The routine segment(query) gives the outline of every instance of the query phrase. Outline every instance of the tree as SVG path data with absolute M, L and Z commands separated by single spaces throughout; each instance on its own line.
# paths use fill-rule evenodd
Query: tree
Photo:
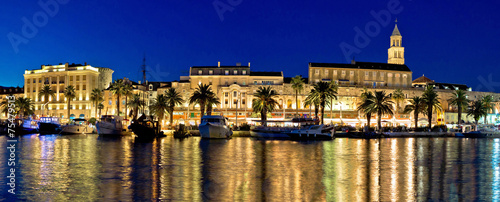
M 493 103 L 492 103 L 494 99 L 492 95 L 485 95 L 487 96 L 483 96 L 482 99 L 483 104 L 486 111 L 486 113 L 484 117 L 484 124 L 488 124 L 487 121 L 487 115 L 490 111 L 491 110 L 493 109 Z
M 253 95 L 255 97 L 252 101 L 252 107 L 254 112 L 260 112 L 261 114 L 261 120 L 263 125 L 267 127 L 267 116 L 268 112 L 273 112 L 278 104 L 276 100 L 278 96 L 278 93 L 273 89 L 270 86 L 266 87 L 262 87 L 261 85 Z
M 393 92 L 392 96 L 392 100 L 393 99 L 396 105 L 396 109 L 394 110 L 397 112 L 399 111 L 401 106 L 400 105 L 403 100 L 404 102 L 405 96 L 402 90 L 401 89 L 397 89 Z
M 128 118 L 128 97 L 132 95 L 133 89 L 133 88 L 130 82 L 126 82 L 125 84 L 124 82 L 123 94 L 125 97 L 125 117 Z
M 429 128 L 431 127 L 433 111 L 441 111 L 442 109 L 441 103 L 440 103 L 438 94 L 434 91 L 434 89 L 432 85 L 428 85 L 425 90 L 422 96 L 422 98 L 424 101 L 424 105 L 427 112 L 427 116 L 429 124 Z
M 321 124 L 324 124 L 324 110 L 327 105 L 331 105 L 332 104 L 330 100 L 338 98 L 336 96 L 337 92 L 332 86 L 329 82 L 320 81 L 312 86 L 315 88 L 309 93 L 308 97 L 312 97 L 309 99 L 318 99 L 320 110 L 321 108 Z
M 4 113 L 5 117 L 8 117 L 8 112 L 9 108 L 8 103 L 9 105 L 9 99 L 6 98 L 13 96 L 13 94 L 10 94 L 4 98 L 0 104 L 1 109 L 1 113 Z
M 138 115 L 139 108 L 144 106 L 145 104 L 143 100 L 142 100 L 140 95 L 138 94 L 134 94 L 128 104 L 132 109 L 133 116 L 132 120 L 136 120 Z
M 117 96 L 117 116 L 121 115 L 120 114 L 120 102 L 121 104 L 120 96 L 124 94 L 124 91 L 125 85 L 123 81 L 123 79 L 117 79 L 113 84 L 112 82 L 110 89 L 113 94 Z
M 161 94 L 159 94 L 154 100 L 152 104 L 150 105 L 150 109 L 153 115 L 154 115 L 158 118 L 158 122 L 160 125 L 160 129 L 161 127 L 161 123 L 163 119 L 163 118 L 167 112 L 168 108 L 167 102 L 167 98 L 165 95 Z
M 67 116 L 68 120 L 70 118 L 70 114 L 71 106 L 70 104 L 72 100 L 76 97 L 75 89 L 74 86 L 70 85 L 69 85 L 65 88 L 64 93 L 65 98 L 66 96 L 67 102 Z
M 208 98 L 206 104 L 206 112 L 209 117 L 212 113 L 213 106 L 216 105 L 220 104 L 220 100 L 214 93 L 214 96 Z
M 94 105 L 95 107 L 95 115 L 97 118 L 97 114 L 98 104 L 102 102 L 103 100 L 103 93 L 100 89 L 96 88 L 94 88 L 91 93 L 90 99 Z
M 101 113 L 101 111 L 104 107 L 105 106 L 101 103 L 100 102 L 97 106 L 97 108 L 99 111 L 99 118 L 102 114 Z
M 14 103 L 15 103 L 15 107 L 16 111 L 21 117 L 22 118 L 25 116 L 29 116 L 34 114 L 34 109 L 33 111 L 34 105 L 32 101 L 30 98 L 26 98 L 20 97 L 18 99 L 17 97 Z
M 216 97 L 215 93 L 212 90 L 210 85 L 204 84 L 199 84 L 197 88 L 194 93 L 193 93 L 189 99 L 189 104 L 191 104 L 196 103 L 194 104 L 199 104 L 200 108 L 200 114 L 201 114 L 200 118 L 204 116 L 205 114 L 205 110 L 208 98 Z
M 55 92 L 52 90 L 50 85 L 44 85 L 40 90 L 38 95 L 40 100 L 43 96 L 45 102 L 46 106 L 45 106 L 47 110 L 49 109 L 47 103 L 49 103 L 49 99 L 50 97 L 54 98 L 55 96 Z
M 483 101 L 484 100 L 478 100 L 471 102 L 467 111 L 467 116 L 471 116 L 474 118 L 475 122 L 476 126 L 477 125 L 480 118 L 487 115 L 487 110 Z
M 460 89 L 455 91 L 454 92 L 450 100 L 449 101 L 450 105 L 452 105 L 457 106 L 458 110 L 458 124 L 461 124 L 462 120 L 462 116 L 463 108 L 467 106 L 468 106 L 469 101 L 467 98 L 465 91 L 464 91 Z
M 373 97 L 374 97 L 373 93 L 364 88 L 364 90 L 361 94 L 360 99 L 361 101 L 356 105 L 358 105 L 357 110 L 358 112 L 362 112 L 365 114 L 367 121 L 367 125 L 369 129 L 370 125 L 370 124 L 372 113 L 374 113 L 373 109 L 371 106 L 373 102 Z
M 313 96 L 307 96 L 304 102 L 304 107 L 309 106 L 314 106 L 315 110 L 315 117 L 317 121 L 319 118 L 319 99 L 318 99 Z M 311 93 L 311 92 L 309 93 L 310 95 Z M 313 88 L 312 92 L 313 90 L 314 90 Z
M 415 96 L 409 100 L 409 104 L 406 105 L 404 111 L 404 113 L 409 113 L 413 112 L 414 114 L 415 129 L 416 128 L 418 128 L 418 118 L 419 114 L 426 112 L 424 110 L 425 106 L 424 105 L 424 101 L 421 97 L 417 96 Z
M 170 116 L 170 126 L 174 125 L 173 124 L 173 113 L 176 105 L 182 105 L 184 102 L 181 95 L 180 94 L 175 88 L 171 88 L 169 89 L 168 89 L 165 95 L 166 102 L 167 106 L 167 110 Z
M 386 95 L 385 91 L 375 91 L 374 95 L 375 96 L 371 97 L 371 104 L 367 107 L 372 109 L 370 111 L 377 113 L 377 120 L 378 128 L 380 131 L 381 127 L 381 117 L 384 115 L 393 115 L 393 106 L 394 102 L 390 100 L 393 99 L 387 95 Z
M 304 79 L 299 75 L 295 75 L 297 76 L 293 77 L 291 81 L 292 87 L 295 91 L 296 105 L 296 116 L 298 116 L 299 105 L 298 98 L 298 93 L 300 93 L 304 88 Z

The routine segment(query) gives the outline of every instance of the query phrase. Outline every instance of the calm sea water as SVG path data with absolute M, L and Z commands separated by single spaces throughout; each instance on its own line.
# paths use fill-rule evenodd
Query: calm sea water
M 489 200 L 500 198 L 500 139 L 420 138 L 409 138 L 365 140 L 338 138 L 332 141 L 314 142 L 272 141 L 262 141 L 249 138 L 234 138 L 230 140 L 202 140 L 198 136 L 179 141 L 169 136 L 152 142 L 138 142 L 129 137 L 108 139 L 93 135 L 58 136 L 54 135 L 28 135 L 19 138 L 16 199 L 7 193 L 7 185 L 1 190 L 4 201 L 14 199 L 36 201 L 94 201 L 98 200 L 117 201 L 175 200 L 201 201 L 205 200 L 226 201 L 414 201 L 440 200 L 451 201 Z M 7 177 L 8 173 L 6 164 L 8 156 L 6 149 L 0 151 L 0 173 Z M 0 147 L 7 148 L 6 137 L 1 136 Z M 0 183 L 4 186 L 8 179 L 2 176 Z

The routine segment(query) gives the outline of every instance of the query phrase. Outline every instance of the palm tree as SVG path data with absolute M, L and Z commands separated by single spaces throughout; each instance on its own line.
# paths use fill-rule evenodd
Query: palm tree
M 29 116 L 34 114 L 34 109 L 33 111 L 34 105 L 31 99 L 30 98 L 26 98 L 20 97 L 18 99 L 17 97 L 14 103 L 15 103 L 16 110 L 17 112 L 21 117 L 22 118 L 25 116 Z
M 131 96 L 133 89 L 133 88 L 130 82 L 126 82 L 124 85 L 123 92 L 124 97 L 125 95 L 125 117 L 128 118 L 128 97 Z
M 138 94 L 133 94 L 131 99 L 128 104 L 132 109 L 133 116 L 132 120 L 136 120 L 138 115 L 138 110 L 145 105 L 144 101 L 142 100 L 140 95 Z
M 357 110 L 358 112 L 362 112 L 365 114 L 367 121 L 367 126 L 369 129 L 370 125 L 370 124 L 372 113 L 374 113 L 373 109 L 371 106 L 373 103 L 373 97 L 374 97 L 373 93 L 364 88 L 364 92 L 362 94 L 361 92 L 360 101 L 361 99 L 360 103 L 356 104 L 358 105 Z M 369 130 L 365 131 L 368 132 L 368 131 Z
M 493 103 L 492 103 L 494 99 L 492 95 L 487 95 L 482 97 L 482 101 L 486 111 L 486 115 L 484 117 L 484 124 L 488 124 L 487 121 L 487 115 L 490 111 L 491 110 L 493 109 Z
M 91 93 L 90 99 L 95 106 L 95 115 L 97 118 L 97 114 L 98 104 L 102 102 L 103 100 L 103 93 L 100 89 L 96 88 L 94 88 Z
M 40 90 L 38 95 L 40 100 L 43 96 L 45 102 L 46 106 L 45 106 L 47 110 L 49 109 L 47 104 L 49 101 L 49 97 L 50 97 L 54 98 L 55 94 L 56 93 L 52 90 L 50 85 L 44 85 Z
M 9 105 L 9 101 L 8 97 L 12 97 L 14 95 L 10 94 L 4 98 L 0 104 L 1 109 L 1 113 L 4 113 L 5 117 L 8 117 L 8 112 L 9 108 L 8 103 Z
M 484 100 L 479 100 L 471 102 L 467 111 L 467 116 L 471 116 L 474 118 L 475 122 L 476 126 L 477 125 L 480 118 L 487 115 L 487 110 L 483 101 Z
M 212 114 L 212 110 L 214 105 L 216 106 L 216 105 L 220 104 L 220 100 L 219 98 L 215 96 L 215 93 L 214 96 L 208 98 L 206 104 L 206 111 L 207 115 L 211 116 L 210 115 Z
M 105 106 L 101 103 L 100 102 L 97 106 L 97 108 L 99 111 L 99 117 L 101 117 L 101 111 L 104 107 Z
M 216 97 L 215 93 L 212 90 L 210 85 L 204 84 L 199 84 L 197 89 L 196 90 L 191 96 L 189 100 L 189 104 L 193 104 L 194 103 L 199 104 L 200 108 L 200 118 L 204 116 L 205 114 L 205 110 L 207 102 L 208 99 L 212 97 Z
M 184 103 L 184 101 L 182 98 L 182 97 L 178 91 L 174 88 L 169 88 L 171 89 L 168 89 L 165 95 L 167 107 L 167 110 L 170 116 L 170 126 L 172 126 L 173 122 L 173 113 L 176 105 L 180 105 Z
M 293 77 L 291 81 L 292 87 L 295 91 L 296 103 L 296 116 L 298 116 L 299 105 L 298 100 L 298 93 L 300 93 L 304 88 L 304 79 L 299 75 L 295 75 L 297 76 Z
M 425 90 L 422 96 L 422 98 L 424 101 L 424 105 L 427 112 L 427 116 L 429 124 L 429 128 L 431 127 L 432 119 L 432 114 L 434 110 L 437 111 L 443 110 L 442 109 L 441 103 L 440 103 L 438 94 L 434 91 L 434 89 L 432 85 L 428 85 Z
M 405 98 L 405 96 L 402 90 L 401 89 L 397 89 L 393 92 L 392 96 L 392 100 L 393 99 L 396 105 L 396 107 L 395 111 L 398 112 L 400 109 L 400 104 Z
M 324 110 L 327 105 L 331 105 L 332 104 L 330 100 L 338 98 L 336 96 L 337 92 L 330 83 L 322 81 L 321 81 L 313 85 L 314 88 L 307 97 L 312 97 L 309 99 L 318 99 L 320 110 L 321 108 L 321 124 L 324 124 Z
M 315 110 L 315 117 L 317 121 L 319 118 L 319 99 L 318 99 L 313 96 L 307 96 L 304 102 L 304 107 L 309 106 L 314 106 Z M 314 88 L 310 93 L 310 95 L 313 90 L 314 92 Z
M 121 115 L 120 114 L 120 105 L 121 99 L 120 101 L 120 96 L 124 94 L 124 91 L 125 85 L 123 81 L 123 79 L 117 79 L 113 84 L 112 82 L 110 89 L 113 94 L 117 96 L 117 116 Z
M 461 124 L 462 120 L 462 114 L 463 108 L 467 106 L 469 102 L 469 101 L 467 98 L 465 91 L 464 91 L 460 89 L 454 92 L 452 97 L 449 101 L 450 105 L 452 105 L 457 106 L 458 110 L 458 124 Z
M 380 131 L 381 127 L 381 117 L 384 115 L 393 115 L 393 106 L 394 102 L 392 101 L 390 96 L 386 95 L 385 91 L 375 91 L 374 96 L 370 98 L 372 99 L 371 104 L 369 107 L 372 111 L 377 113 L 377 120 L 378 128 Z
M 263 126 L 267 126 L 267 116 L 268 112 L 273 112 L 278 104 L 276 100 L 278 96 L 278 93 L 269 86 L 267 87 L 262 87 L 261 85 L 253 95 L 255 97 L 252 101 L 252 107 L 254 112 L 260 112 L 261 116 L 261 119 Z
M 418 128 L 418 115 L 425 112 L 424 107 L 424 101 L 421 97 L 417 96 L 416 96 L 409 100 L 409 104 L 406 105 L 404 111 L 404 113 L 409 113 L 413 112 L 414 114 L 414 116 L 415 128 Z
M 158 124 L 160 124 L 160 130 L 161 128 L 161 123 L 163 119 L 163 118 L 167 112 L 168 108 L 167 99 L 166 95 L 160 94 L 153 100 L 153 102 L 150 106 L 150 111 L 152 112 L 151 114 L 155 115 L 158 119 Z
M 71 104 L 70 106 L 71 100 L 73 100 L 76 96 L 75 90 L 74 86 L 70 85 L 69 85 L 65 88 L 64 93 L 65 98 L 66 96 L 67 102 L 67 116 L 69 121 L 70 116 Z

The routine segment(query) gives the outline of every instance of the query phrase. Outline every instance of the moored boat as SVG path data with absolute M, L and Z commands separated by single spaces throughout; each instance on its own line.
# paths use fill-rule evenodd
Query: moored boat
M 475 138 L 500 138 L 500 129 L 499 131 L 498 127 L 492 126 L 477 126 L 477 130 L 473 131 L 468 131 L 469 127 L 463 127 L 463 131 L 461 132 L 455 133 L 455 137 Z
M 59 122 L 59 118 L 55 117 L 41 117 L 39 121 L 38 122 L 38 130 L 40 134 L 59 134 L 61 131 L 61 126 Z
M 119 116 L 109 115 L 104 115 L 100 118 L 102 119 L 97 123 L 96 124 L 97 131 L 99 135 L 106 135 L 119 136 L 124 135 L 126 134 L 122 124 L 123 118 Z
M 202 138 L 219 139 L 224 139 L 231 138 L 232 136 L 232 131 L 229 127 L 227 118 L 226 118 L 222 116 L 203 116 L 201 120 L 201 125 L 200 123 L 199 128 L 200 134 Z
M 327 127 L 324 126 L 326 125 L 312 125 L 310 126 L 304 127 L 300 129 L 291 130 L 290 132 L 285 132 L 291 139 L 302 140 L 330 140 L 334 138 L 333 133 L 333 126 Z
M 318 121 L 310 118 L 294 118 L 290 120 L 270 121 L 266 122 L 271 123 L 276 126 L 280 126 L 281 127 L 263 126 L 258 126 L 250 130 L 250 133 L 252 137 L 267 139 L 290 139 L 290 137 L 287 133 L 291 132 L 293 130 L 305 127 L 309 127 L 311 125 L 317 125 Z M 260 121 L 255 121 L 258 122 Z
M 86 119 L 74 119 L 67 125 L 61 126 L 62 130 L 61 131 L 62 134 L 81 134 L 92 133 L 93 131 L 92 127 L 91 127 Z
M 159 125 L 158 121 L 154 121 L 144 115 L 142 115 L 138 120 L 132 121 L 132 123 L 129 127 L 134 134 L 139 138 L 145 138 L 143 139 L 154 138 L 164 136 L 163 132 L 159 129 Z

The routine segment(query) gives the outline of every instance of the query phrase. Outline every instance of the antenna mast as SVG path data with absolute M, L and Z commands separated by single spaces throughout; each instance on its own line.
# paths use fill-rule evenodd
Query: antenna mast
M 146 85 L 146 62 L 145 53 L 143 59 L 143 64 L 141 66 L 141 70 L 143 74 L 143 78 L 142 79 L 143 85 Z

